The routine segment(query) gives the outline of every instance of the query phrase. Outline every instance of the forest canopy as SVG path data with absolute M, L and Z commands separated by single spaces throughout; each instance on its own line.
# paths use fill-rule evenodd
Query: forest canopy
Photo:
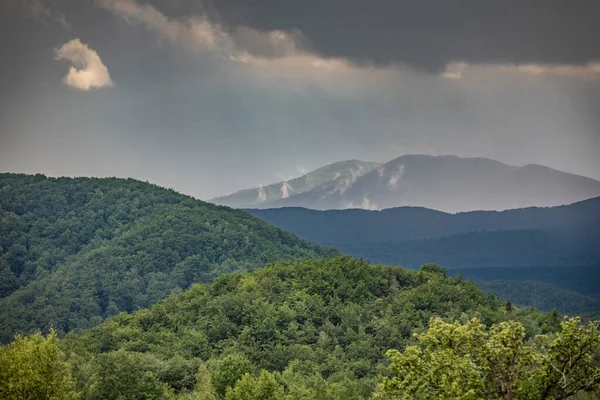
M 290 233 L 274 227 L 244 212 L 203 202 L 168 189 L 131 179 L 49 178 L 42 175 L 0 174 L 0 341 L 7 342 L 16 333 L 27 333 L 53 326 L 59 335 L 74 329 L 90 327 L 99 324 L 106 317 L 147 307 L 168 296 L 171 292 L 184 290 L 193 283 L 208 282 L 225 272 L 247 271 L 279 259 L 319 258 L 339 254 L 337 250 L 324 248 L 302 240 Z
M 418 272 L 374 264 L 348 257 L 277 263 L 250 272 L 225 274 L 212 283 L 195 285 L 183 293 L 171 295 L 150 308 L 114 316 L 90 330 L 70 333 L 60 342 L 52 335 L 44 340 L 52 344 L 63 383 L 65 396 L 55 398 L 108 399 L 220 400 L 317 399 L 333 400 L 381 398 L 392 399 L 434 398 L 491 399 L 564 399 L 566 395 L 595 389 L 600 377 L 598 366 L 599 336 L 596 326 L 581 324 L 578 319 L 561 319 L 557 313 L 543 314 L 527 309 L 521 309 L 483 292 L 471 282 L 446 276 L 445 270 L 435 265 L 424 265 Z M 15 348 L 29 342 L 47 346 L 39 334 L 1 348 L 0 387 L 13 387 L 16 380 L 29 390 L 37 389 L 37 380 L 15 373 Z M 30 357 L 30 376 L 42 376 L 41 382 L 53 378 Z M 5 392 L 4 398 L 18 399 L 17 392 Z

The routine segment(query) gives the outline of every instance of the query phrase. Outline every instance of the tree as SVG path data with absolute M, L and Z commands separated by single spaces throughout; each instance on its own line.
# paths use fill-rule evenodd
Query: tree
M 120 350 L 113 352 L 104 354 L 98 358 L 98 367 L 96 373 L 92 378 L 92 384 L 90 390 L 90 398 L 95 400 L 106 399 L 133 400 L 159 400 L 165 397 L 163 386 L 154 373 L 150 371 L 145 370 L 149 361 L 138 354 Z
M 391 350 L 387 352 L 390 362 L 391 377 L 385 377 L 375 397 L 389 399 L 437 399 L 442 398 L 465 399 L 568 399 L 579 393 L 595 390 L 600 383 L 600 368 L 594 358 L 600 352 L 600 334 L 595 324 L 582 325 L 579 317 L 562 321 L 560 332 L 552 335 L 540 335 L 526 342 L 524 326 L 519 322 L 509 321 L 494 325 L 488 330 L 475 318 L 465 324 L 447 323 L 438 318 L 432 318 L 429 329 L 424 333 L 417 336 L 419 346 L 409 346 L 402 352 Z
M 225 396 L 227 389 L 233 387 L 239 379 L 240 379 L 247 373 L 251 372 L 253 368 L 252 363 L 245 357 L 239 354 L 232 354 L 225 357 L 218 365 L 211 375 L 211 383 L 216 393 L 219 398 L 225 398 Z
M 227 389 L 226 400 L 278 400 L 283 398 L 284 392 L 283 386 L 278 384 L 274 376 L 266 370 L 262 370 L 260 376 L 256 377 L 247 373 L 239 380 L 237 382 L 234 387 Z
M 64 353 L 59 349 L 57 334 L 53 331 L 45 337 L 40 332 L 24 337 L 17 335 L 13 343 L 0 347 L 0 398 L 7 400 L 32 400 L 36 399 L 59 400 L 71 400 L 79 397 L 75 390 L 75 386 L 71 373 L 71 366 L 66 362 Z
M 546 352 L 543 362 L 543 366 L 541 398 L 567 399 L 582 391 L 591 391 L 600 384 L 600 369 L 598 360 L 600 344 L 600 333 L 598 329 L 598 324 L 590 323 L 586 326 L 582 325 L 579 317 L 563 321 L 560 334 L 553 337 L 543 337 L 549 345 L 545 348 Z

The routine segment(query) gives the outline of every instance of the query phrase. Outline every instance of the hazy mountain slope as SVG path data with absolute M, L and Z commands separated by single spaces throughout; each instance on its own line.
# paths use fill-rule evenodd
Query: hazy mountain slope
M 431 239 L 396 242 L 384 242 L 343 245 L 336 246 L 343 252 L 350 255 L 363 257 L 373 262 L 400 265 L 411 268 L 415 268 L 426 262 L 436 263 L 450 269 L 457 268 L 490 267 L 548 267 L 593 266 L 600 268 L 600 247 L 597 242 L 600 235 L 600 220 L 550 229 L 485 232 L 473 232 Z
M 330 256 L 339 253 L 301 240 L 292 234 L 269 225 L 245 212 L 209 204 L 169 190 L 131 179 L 49 178 L 39 175 L 0 174 L 0 340 L 7 341 L 16 331 L 28 331 L 53 325 L 60 331 L 95 325 L 107 316 L 148 306 L 165 297 L 173 290 L 188 287 L 191 283 L 209 281 L 223 272 L 250 270 L 273 260 Z
M 448 273 L 452 276 L 460 274 L 465 278 L 471 279 L 479 283 L 483 283 L 491 281 L 535 281 L 548 283 L 594 298 L 600 299 L 600 269 L 597 265 L 588 267 L 570 266 L 568 268 L 560 267 L 507 267 L 493 268 L 485 267 L 454 269 L 449 269 Z
M 421 206 L 451 212 L 475 210 L 500 210 L 533 206 L 552 206 L 571 203 L 594 197 L 600 196 L 600 182 L 587 178 L 562 172 L 538 165 L 529 165 L 522 167 L 515 167 L 484 158 L 461 158 L 453 156 L 439 156 L 409 155 L 400 157 L 385 164 L 378 169 L 358 179 L 342 196 L 342 205 L 346 203 L 352 206 L 356 206 L 367 203 L 372 207 L 381 209 L 404 205 Z
M 360 160 L 348 160 L 330 164 L 310 172 L 300 177 L 292 179 L 288 181 L 275 183 L 257 188 L 247 189 L 242 190 L 229 195 L 217 197 L 210 200 L 210 202 L 237 208 L 254 207 L 264 207 L 271 203 L 282 199 L 291 198 L 303 193 L 308 192 L 325 184 L 333 182 L 353 182 L 356 178 L 365 174 L 378 167 L 379 163 L 359 161 Z
M 555 308 L 561 312 L 572 315 L 586 315 L 591 314 L 600 315 L 600 300 L 566 289 L 548 283 L 532 281 L 503 281 L 480 282 L 479 285 L 483 290 L 489 291 L 504 299 L 510 299 L 512 303 L 518 305 L 533 306 L 537 309 L 544 311 L 549 311 Z
M 448 156 L 405 155 L 382 165 L 368 173 L 342 184 L 327 183 L 299 195 L 263 204 L 260 208 L 270 207 L 303 207 L 323 210 L 352 208 L 381 209 L 403 206 L 416 206 L 451 212 L 478 210 L 501 210 L 535 206 L 553 206 L 571 203 L 600 196 L 600 181 L 563 172 L 537 165 L 529 165 L 522 167 L 511 166 L 486 158 L 463 158 Z M 244 208 L 259 208 L 247 203 Z
M 376 211 L 354 209 L 321 211 L 302 208 L 248 209 L 250 213 L 276 226 L 293 232 L 302 238 L 325 245 L 347 245 L 387 241 L 399 241 L 417 239 L 426 239 L 476 231 L 518 230 L 525 229 L 542 229 L 577 223 L 600 217 L 600 197 L 564 206 L 543 208 L 535 207 L 502 211 L 477 211 L 451 214 L 419 207 L 401 207 Z

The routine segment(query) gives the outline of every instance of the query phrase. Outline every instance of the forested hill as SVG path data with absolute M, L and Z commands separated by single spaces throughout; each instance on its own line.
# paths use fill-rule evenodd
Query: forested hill
M 477 316 L 488 326 L 508 319 L 523 323 L 528 338 L 555 330 L 559 322 L 551 316 L 539 314 L 528 309 L 519 310 L 482 291 L 474 284 L 457 278 L 447 278 L 443 270 L 431 264 L 414 271 L 372 264 L 347 257 L 337 257 L 332 259 L 279 262 L 248 274 L 225 274 L 209 285 L 195 285 L 183 294 L 172 296 L 148 309 L 129 315 L 119 315 L 88 331 L 68 335 L 62 345 L 74 368 L 74 376 L 83 399 L 144 398 L 166 399 L 163 385 L 179 394 L 176 399 L 297 399 L 356 400 L 370 398 L 387 364 L 385 354 L 388 349 L 401 349 L 416 342 L 413 333 L 424 331 L 434 315 L 445 319 L 466 321 Z M 276 395 L 224 395 L 248 372 L 250 380 L 262 370 L 277 377 L 277 383 L 270 377 Z M 260 383 L 251 380 L 250 392 L 259 392 Z M 152 390 L 152 397 L 135 397 Z
M 60 332 L 95 325 L 108 316 L 149 306 L 176 290 L 181 290 L 196 282 L 208 282 L 224 272 L 251 270 L 273 260 L 326 257 L 338 254 L 337 250 L 324 248 L 299 239 L 295 235 L 274 227 L 247 213 L 203 202 L 168 189 L 130 179 L 105 178 L 49 178 L 42 175 L 0 174 L 0 341 L 11 340 L 14 333 L 53 326 Z

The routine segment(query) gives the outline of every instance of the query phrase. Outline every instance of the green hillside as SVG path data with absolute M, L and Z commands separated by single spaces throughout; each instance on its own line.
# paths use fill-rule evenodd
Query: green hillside
M 123 311 L 130 312 L 150 305 L 197 282 L 208 282 L 225 272 L 246 271 L 280 259 L 318 258 L 338 254 L 336 250 L 323 248 L 299 239 L 295 235 L 276 228 L 244 212 L 209 204 L 164 188 L 131 179 L 49 178 L 42 175 L 0 174 L 0 341 L 11 340 L 15 332 L 28 332 L 53 326 L 61 333 L 98 324 L 105 318 Z
M 225 274 L 211 284 L 195 285 L 183 294 L 173 295 L 150 308 L 131 314 L 121 314 L 88 331 L 67 335 L 62 346 L 74 368 L 74 377 L 84 399 L 112 399 L 118 393 L 127 399 L 135 399 L 152 388 L 155 398 L 164 398 L 162 385 L 172 392 L 182 394 L 194 390 L 186 399 L 223 399 L 227 388 L 246 373 L 254 374 L 263 369 L 277 374 L 277 380 L 285 386 L 287 399 L 368 399 L 387 365 L 385 353 L 388 349 L 401 349 L 416 342 L 413 333 L 425 330 L 432 316 L 464 321 L 476 316 L 487 325 L 510 319 L 524 323 L 527 337 L 555 330 L 559 323 L 553 317 L 508 307 L 493 295 L 486 294 L 473 283 L 446 277 L 443 270 L 433 265 L 423 266 L 419 272 L 384 266 L 375 266 L 363 261 L 344 256 L 320 261 L 279 262 L 248 274 Z M 258 396 L 250 399 L 285 398 Z

